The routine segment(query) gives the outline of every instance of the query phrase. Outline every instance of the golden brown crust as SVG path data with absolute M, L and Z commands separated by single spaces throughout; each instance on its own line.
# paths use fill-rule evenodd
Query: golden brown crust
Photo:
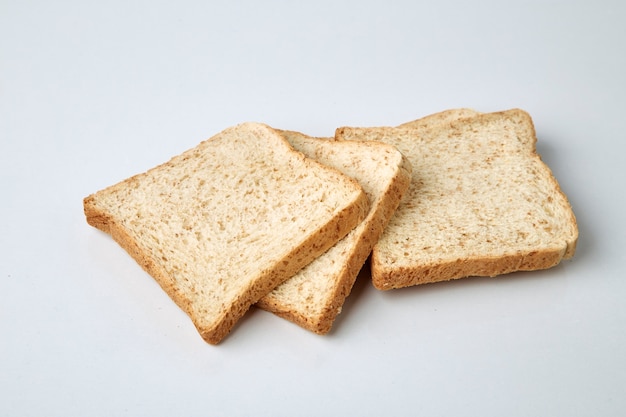
M 274 288 L 296 273 L 303 266 L 309 263 L 327 250 L 338 240 L 345 236 L 354 226 L 353 218 L 364 218 L 369 203 L 364 194 L 355 206 L 346 208 L 339 213 L 336 218 L 306 240 L 278 265 L 276 269 L 264 271 L 261 279 L 234 303 L 231 311 L 216 328 L 200 328 L 199 332 L 206 341 L 212 344 L 217 344 L 228 334 L 236 322 L 244 315 L 251 305 L 255 303 Z
M 561 250 L 542 251 L 505 255 L 493 258 L 459 259 L 446 262 L 424 265 L 416 265 L 412 267 L 400 267 L 390 268 L 385 264 L 380 262 L 375 251 L 372 255 L 372 280 L 374 287 L 380 290 L 397 289 L 416 285 L 446 281 L 475 276 L 483 276 L 492 277 L 517 271 L 528 271 L 551 268 L 560 262 L 565 252 L 565 247 Z
M 353 218 L 365 218 L 369 204 L 364 194 L 365 201 L 357 205 L 358 213 L 355 213 L 353 208 L 350 207 L 340 214 L 337 219 L 326 227 L 317 235 L 312 236 L 286 260 L 283 264 L 285 268 L 281 273 L 281 281 L 275 282 L 263 289 L 252 303 L 258 303 L 259 307 L 264 306 L 272 307 L 272 305 L 259 303 L 262 297 L 266 295 L 274 288 L 297 273 L 303 266 L 308 264 L 322 254 L 331 247 L 339 240 L 350 232 L 354 228 L 354 224 L 347 220 Z M 290 261 L 294 258 L 300 261 L 296 262 Z M 348 227 L 345 226 L 351 224 L 353 225 Z M 277 307 L 274 303 L 273 308 Z M 277 314 L 282 317 L 287 317 Z
M 350 292 L 361 269 L 371 253 L 374 246 L 383 232 L 388 222 L 400 203 L 402 197 L 408 188 L 411 180 L 411 171 L 410 164 L 404 156 L 398 174 L 393 180 L 381 199 L 386 204 L 382 204 L 369 226 L 369 232 L 362 235 L 360 240 L 356 245 L 355 255 L 350 258 L 350 264 L 345 267 L 340 283 L 336 288 L 335 294 L 325 308 L 318 322 L 317 329 L 321 335 L 329 332 L 346 298 Z
M 92 195 L 84 199 L 84 210 L 86 217 L 87 223 L 110 235 L 145 271 L 155 279 L 160 286 L 179 307 L 189 315 L 191 312 L 189 308 L 190 301 L 181 293 L 177 291 L 166 271 L 159 267 L 160 263 L 156 262 L 142 250 L 135 240 L 130 236 L 126 229 L 105 212 L 99 209 L 96 204 Z

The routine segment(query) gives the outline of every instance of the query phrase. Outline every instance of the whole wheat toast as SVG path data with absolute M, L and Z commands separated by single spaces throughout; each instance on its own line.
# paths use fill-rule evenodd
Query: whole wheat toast
M 467 118 L 429 123 L 407 128 L 338 128 L 335 137 L 340 140 L 376 140 L 394 145 L 409 158 L 413 166 L 413 176 L 411 186 L 373 251 L 371 268 L 374 286 L 383 290 L 471 276 L 492 276 L 520 270 L 532 270 L 549 268 L 574 255 L 578 234 L 576 220 L 570 205 L 549 168 L 542 161 L 536 150 L 536 135 L 530 115 L 520 109 L 478 115 Z
M 220 342 L 251 305 L 332 246 L 362 221 L 369 209 L 367 197 L 356 181 L 295 151 L 281 135 L 267 126 L 255 123 L 245 123 L 225 130 L 165 163 L 84 198 L 84 210 L 88 224 L 110 234 L 161 286 L 180 308 L 187 313 L 203 338 L 212 345 Z

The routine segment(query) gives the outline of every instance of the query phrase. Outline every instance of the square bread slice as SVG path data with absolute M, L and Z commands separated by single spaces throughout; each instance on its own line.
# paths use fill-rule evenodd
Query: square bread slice
M 203 338 L 209 343 L 217 345 L 252 304 L 331 247 L 364 219 L 369 209 L 369 200 L 356 181 L 295 151 L 279 133 L 264 124 L 245 123 L 227 129 L 163 164 L 84 198 L 84 210 L 88 224 L 110 234 L 160 285 L 182 310 L 187 313 Z
M 375 288 L 384 290 L 471 276 L 494 276 L 520 270 L 532 270 L 549 268 L 574 255 L 578 236 L 577 223 L 570 205 L 550 170 L 537 153 L 535 130 L 530 116 L 521 109 L 485 114 L 414 128 L 338 128 L 335 137 L 341 140 L 376 140 L 394 145 L 409 158 L 413 166 L 412 185 L 372 252 L 372 277 Z
M 295 149 L 325 165 L 332 167 L 357 180 L 369 198 L 371 207 L 366 219 L 340 241 L 326 252 L 260 300 L 257 305 L 318 334 L 327 334 L 331 328 L 353 286 L 359 272 L 369 256 L 372 249 L 409 186 L 411 178 L 411 164 L 395 147 L 379 142 L 364 142 L 334 141 L 312 138 L 297 132 L 281 132 Z

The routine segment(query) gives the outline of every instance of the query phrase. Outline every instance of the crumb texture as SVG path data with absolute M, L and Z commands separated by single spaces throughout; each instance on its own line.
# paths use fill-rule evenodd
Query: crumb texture
M 411 166 L 407 159 L 394 147 L 378 142 L 339 142 L 310 138 L 300 134 L 289 133 L 285 135 L 294 148 L 324 164 L 332 167 L 357 180 L 367 195 L 371 203 L 371 208 L 366 218 L 343 239 L 261 300 L 259 306 L 295 322 L 303 327 L 320 334 L 327 333 L 330 329 L 352 287 L 361 268 L 408 187 L 410 180 Z
M 85 199 L 85 211 L 89 222 L 113 235 L 157 280 L 172 297 L 190 316 L 208 342 L 217 343 L 254 302 L 341 238 L 365 216 L 368 208 L 367 198 L 357 183 L 339 173 L 307 159 L 292 149 L 280 135 L 264 124 L 246 123 L 226 130 L 162 165 L 99 192 Z
M 480 115 L 456 121 L 448 119 L 424 123 L 419 127 L 383 128 L 340 128 L 337 132 L 338 139 L 377 140 L 394 145 L 409 158 L 413 166 L 412 182 L 408 192 L 374 250 L 372 267 L 376 287 L 386 289 L 476 275 L 492 276 L 516 270 L 552 267 L 562 259 L 573 256 L 578 235 L 576 222 L 569 203 L 549 169 L 541 160 L 535 149 L 536 138 L 531 118 L 521 110 Z

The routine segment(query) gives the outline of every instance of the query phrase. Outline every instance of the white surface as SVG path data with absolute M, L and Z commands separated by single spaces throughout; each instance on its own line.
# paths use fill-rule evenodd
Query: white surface
M 626 410 L 626 229 L 624 220 L 626 56 L 626 7 L 622 1 L 435 1 L 195 2 L 61 1 L 53 2 L 8 0 L 0 4 L 0 165 L 2 193 L 0 236 L 0 416 L 169 416 L 173 415 L 338 416 L 619 416 Z M 516 274 L 498 279 L 477 278 L 381 293 L 359 280 L 331 335 L 320 337 L 262 311 L 252 311 L 218 347 L 204 343 L 188 319 L 112 239 L 85 224 L 82 197 L 166 160 L 232 124 L 252 120 L 316 135 L 331 135 L 339 125 L 394 125 L 455 106 L 490 111 L 521 107 L 533 115 L 539 139 L 538 149 L 572 202 L 579 223 L 580 235 L 577 257 L 549 271 Z

